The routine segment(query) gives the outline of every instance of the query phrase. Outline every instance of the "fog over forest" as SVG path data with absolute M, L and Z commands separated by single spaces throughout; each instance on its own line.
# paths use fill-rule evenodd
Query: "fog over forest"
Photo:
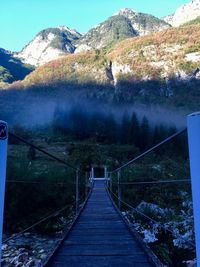
M 124 113 L 130 115 L 135 112 L 140 122 L 145 115 L 151 125 L 162 124 L 169 126 L 180 128 L 184 127 L 186 124 L 186 115 L 190 112 L 186 110 L 179 110 L 158 105 L 133 104 L 117 103 L 113 101 L 105 101 L 102 99 L 98 100 L 94 99 L 87 99 L 77 92 L 62 92 L 48 94 L 44 92 L 42 93 L 34 91 L 26 91 L 11 90 L 9 91 L 0 91 L 0 110 L 1 118 L 7 121 L 11 126 L 16 125 L 20 125 L 27 128 L 41 127 L 51 125 L 54 119 L 55 113 L 58 109 L 62 113 L 70 112 L 70 110 L 79 109 L 88 114 L 92 114 L 98 111 L 99 113 L 106 114 L 112 114 L 117 122 L 121 121 Z

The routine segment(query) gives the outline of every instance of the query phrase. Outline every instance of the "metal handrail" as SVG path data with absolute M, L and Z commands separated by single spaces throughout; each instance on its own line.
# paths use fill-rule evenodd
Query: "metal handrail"
M 134 182 L 114 182 L 111 184 L 115 185 L 113 184 L 118 185 L 118 184 L 121 185 L 138 185 L 159 184 L 174 183 L 181 183 L 179 182 L 191 183 L 191 180 L 189 179 L 179 179 L 175 180 L 166 180 L 154 181 L 150 181 Z
M 22 234 L 30 230 L 44 222 L 54 217 L 58 216 L 58 215 L 69 207 L 75 204 L 77 202 L 75 201 L 74 201 L 69 204 L 63 207 L 62 209 L 55 211 L 52 213 L 48 215 L 47 215 L 38 221 L 36 222 L 32 225 L 21 231 L 13 236 L 10 237 L 4 240 L 3 243 L 5 243 L 14 238 L 16 238 L 20 236 Z
M 111 194 L 119 201 L 133 211 L 137 213 L 146 219 L 156 224 L 161 225 L 159 226 L 165 230 L 165 231 L 169 232 L 169 233 L 174 235 L 174 232 L 169 229 L 169 228 L 165 226 L 161 223 L 155 220 L 149 216 L 135 208 L 128 203 L 122 200 L 110 189 L 109 190 L 107 186 L 106 187 L 107 191 L 111 198 Z M 189 244 L 193 247 L 196 247 L 195 244 L 189 241 L 185 242 Z M 178 237 L 177 235 L 176 237 Z
M 179 136 L 187 131 L 187 128 L 182 129 L 184 130 L 179 131 L 176 133 L 175 133 L 162 141 L 151 148 L 147 150 L 133 159 L 124 164 L 120 167 L 117 168 L 110 172 L 109 173 L 111 174 L 119 171 L 125 168 L 131 164 L 134 163 L 140 159 L 144 157 L 153 151 L 157 149 L 163 145 L 169 142 L 175 138 Z

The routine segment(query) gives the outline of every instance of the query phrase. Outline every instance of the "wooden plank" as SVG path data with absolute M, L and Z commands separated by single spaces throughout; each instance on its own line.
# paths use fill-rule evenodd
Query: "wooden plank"
M 88 255 L 100 256 L 101 255 L 117 255 L 115 256 L 122 255 L 131 255 L 132 252 L 136 253 L 144 258 L 144 252 L 141 252 L 141 251 L 136 244 L 130 244 L 132 243 L 126 244 L 119 244 L 115 243 L 117 244 L 113 244 L 107 245 L 108 244 L 98 245 L 93 244 L 91 245 L 86 244 L 80 245 L 63 245 L 58 254 L 58 257 L 62 255 Z
M 55 261 L 55 267 L 95 267 L 99 266 L 104 267 L 148 267 L 150 266 L 148 262 L 142 261 L 142 262 L 136 258 L 136 254 L 131 256 L 89 256 L 81 257 L 73 256 L 69 256 L 66 258 Z

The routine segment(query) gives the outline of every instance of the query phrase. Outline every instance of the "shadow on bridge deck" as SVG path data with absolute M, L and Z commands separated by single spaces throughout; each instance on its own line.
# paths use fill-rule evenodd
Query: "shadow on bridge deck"
M 143 249 L 138 242 L 130 232 L 126 225 L 114 207 L 106 191 L 104 184 L 104 180 L 98 179 L 95 181 L 93 190 L 85 207 L 69 234 L 47 265 L 48 266 L 56 267 L 60 266 L 77 267 L 96 267 L 100 266 L 129 267 L 144 267 L 153 266 Z

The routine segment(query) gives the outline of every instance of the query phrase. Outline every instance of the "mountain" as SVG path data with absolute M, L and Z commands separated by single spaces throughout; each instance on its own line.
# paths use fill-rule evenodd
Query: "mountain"
M 131 24 L 133 28 L 137 33 L 140 36 L 151 34 L 155 32 L 161 31 L 170 27 L 169 26 L 167 23 L 160 19 L 149 14 L 141 13 L 139 13 L 135 11 L 132 9 L 125 8 L 118 11 L 118 12 L 114 14 L 114 16 L 118 16 L 119 15 L 123 16 L 130 20 Z
M 37 34 L 35 38 L 20 52 L 14 55 L 20 58 L 26 63 L 38 66 L 64 55 L 68 53 L 73 53 L 75 49 L 74 42 L 80 38 L 81 34 L 76 31 L 69 28 L 65 26 L 60 26 L 56 28 L 50 28 L 43 30 Z
M 126 8 L 122 9 L 109 18 L 104 22 L 98 25 L 91 29 L 88 33 L 84 35 L 78 40 L 77 44 L 77 48 L 74 53 L 94 49 L 99 49 L 115 43 L 120 40 L 131 37 L 147 35 L 148 34 L 166 29 L 170 27 L 167 23 L 151 15 L 146 14 L 142 13 L 138 13 L 131 9 Z
M 174 14 L 168 16 L 164 18 L 163 19 L 168 23 L 174 27 L 177 27 L 190 21 L 196 19 L 199 15 L 200 17 L 200 0 L 192 0 L 192 1 L 179 7 Z
M 166 80 L 167 78 L 179 76 L 182 79 L 186 78 L 200 66 L 200 52 L 199 48 L 200 30 L 200 24 L 194 24 L 178 28 L 172 28 L 146 36 L 140 36 L 121 41 L 110 48 L 95 50 L 69 55 L 48 63 L 38 68 L 25 79 L 24 82 L 39 83 L 51 83 L 55 80 L 75 81 L 79 82 L 91 80 L 95 81 L 104 82 L 108 81 L 116 84 L 122 79 L 130 77 L 135 80 L 149 80 L 156 78 Z M 109 76 L 109 71 L 113 73 Z
M 1 48 L 0 49 L 0 88 L 5 86 L 8 82 L 9 83 L 19 80 L 23 80 L 27 74 L 28 75 L 33 69 L 33 66 L 27 65 L 22 63 L 20 59 L 14 57 L 13 53 L 10 52 Z
M 197 97 L 200 96 L 200 51 L 199 47 L 200 31 L 200 24 L 196 23 L 178 28 L 172 28 L 146 36 L 130 38 L 120 42 L 107 49 L 93 50 L 75 54 L 71 54 L 56 60 L 50 62 L 38 68 L 29 75 L 21 83 L 21 87 L 28 88 L 34 86 L 41 88 L 46 87 L 50 88 L 55 87 L 66 87 L 69 85 L 73 88 L 84 86 L 90 88 L 88 85 L 93 84 L 93 90 L 88 89 L 86 95 L 104 95 L 104 89 L 97 94 L 93 91 L 100 85 L 114 89 L 109 91 L 114 96 L 116 92 L 122 94 L 124 101 L 135 101 L 137 100 L 158 102 L 164 99 L 176 99 L 176 105 L 180 102 L 180 106 L 198 105 Z
M 65 26 L 60 26 L 56 28 L 49 28 L 39 32 L 33 40 L 20 52 L 15 54 L 16 57 L 21 58 L 24 62 L 35 66 L 39 66 L 64 55 L 76 52 L 87 51 L 93 49 L 99 49 L 113 44 L 123 39 L 148 34 L 165 29 L 170 27 L 170 25 L 163 21 L 153 16 L 146 14 L 136 12 L 131 9 L 124 8 L 97 26 L 93 28 L 83 36 L 75 30 L 73 30 Z

